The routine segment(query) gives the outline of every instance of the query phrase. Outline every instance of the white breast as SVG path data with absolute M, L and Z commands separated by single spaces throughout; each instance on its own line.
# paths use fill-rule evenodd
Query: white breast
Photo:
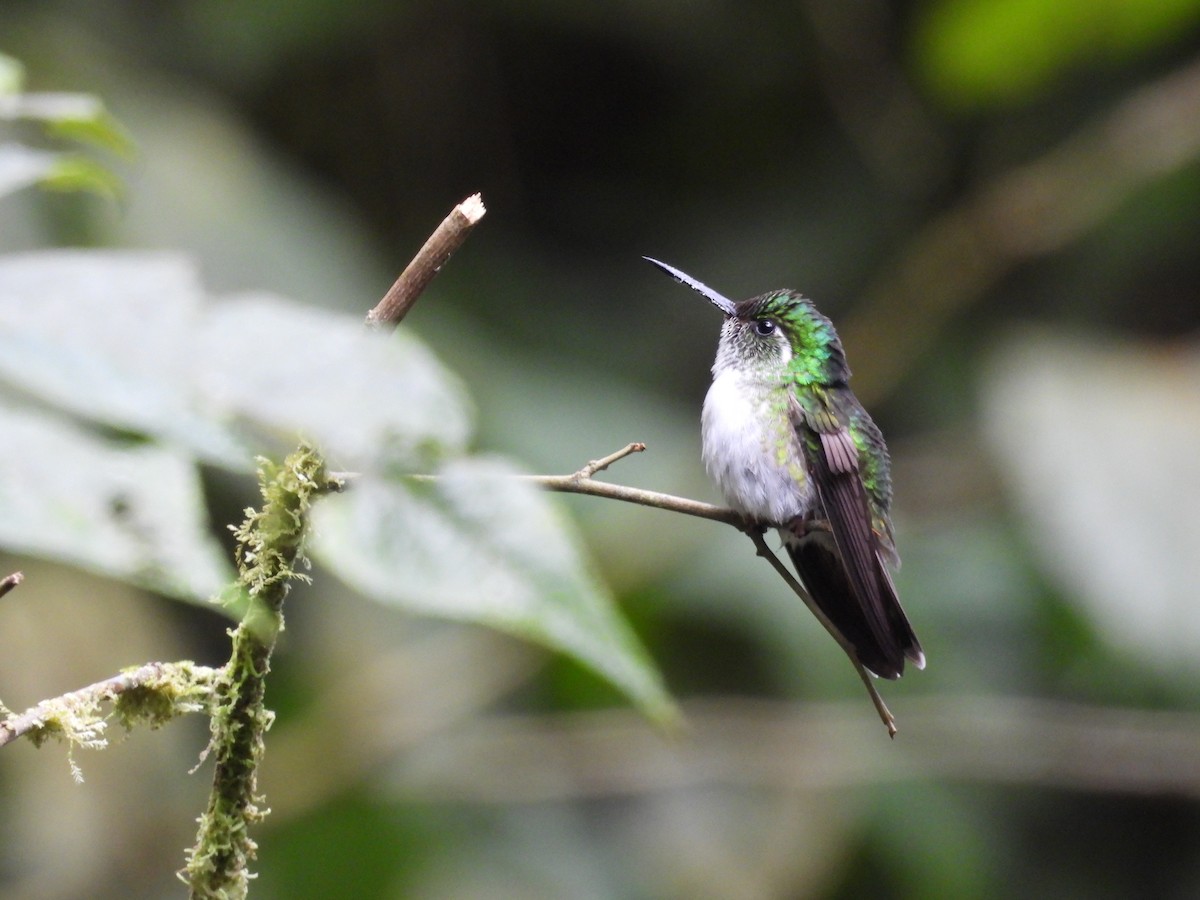
M 753 382 L 737 370 L 725 370 L 716 376 L 706 397 L 702 418 L 703 459 L 706 468 L 730 506 L 763 523 L 784 524 L 808 511 L 814 501 L 811 482 L 806 478 L 800 448 L 781 405 L 785 397 L 780 388 Z

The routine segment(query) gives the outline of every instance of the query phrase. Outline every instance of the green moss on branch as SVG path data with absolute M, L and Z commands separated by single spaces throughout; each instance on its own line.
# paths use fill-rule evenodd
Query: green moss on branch
M 193 898 L 244 898 L 250 876 L 248 865 L 257 847 L 249 835 L 249 826 L 266 815 L 256 791 L 257 769 L 263 755 L 265 734 L 274 717 L 264 704 L 265 680 L 277 636 L 283 627 L 282 607 L 293 580 L 306 577 L 297 571 L 305 564 L 303 548 L 312 500 L 338 486 L 326 473 L 324 462 L 315 449 L 302 445 L 280 465 L 260 459 L 259 477 L 263 503 L 261 510 L 248 509 L 246 521 L 236 529 L 238 572 L 237 593 L 249 601 L 242 621 L 232 633 L 233 652 L 217 686 L 210 751 L 215 760 L 214 780 L 207 809 L 200 821 L 198 836 L 181 877 L 189 884 Z
M 208 710 L 218 671 L 187 661 L 170 663 L 150 663 L 123 671 L 118 675 L 73 692 L 44 701 L 20 714 L 8 713 L 0 724 L 0 747 L 23 736 L 39 747 L 51 739 L 67 743 L 72 772 L 77 781 L 82 781 L 82 772 L 74 762 L 72 753 L 75 748 L 102 749 L 108 745 L 107 730 L 110 719 L 114 719 L 127 731 L 142 723 L 155 728 L 180 715 Z M 104 703 L 112 703 L 111 714 L 103 714 Z

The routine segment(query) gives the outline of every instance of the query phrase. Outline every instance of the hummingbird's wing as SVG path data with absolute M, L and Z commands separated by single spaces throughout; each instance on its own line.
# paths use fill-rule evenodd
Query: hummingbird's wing
M 872 512 L 861 469 L 859 451 L 847 423 L 826 405 L 805 410 L 797 400 L 792 403 L 791 416 L 838 553 L 826 544 L 822 553 L 815 544 L 792 554 L 797 566 L 809 569 L 801 572 L 815 600 L 857 649 L 861 662 L 881 677 L 896 678 L 903 673 L 905 656 L 923 668 L 924 656 L 904 613 L 881 555 L 881 545 L 872 527 Z
M 881 432 L 869 415 L 856 401 L 848 412 L 849 425 L 857 446 L 863 447 L 859 457 L 859 469 L 868 498 L 872 519 L 872 529 L 877 548 L 885 563 L 893 569 L 899 569 L 900 564 L 889 514 L 892 493 L 888 452 Z

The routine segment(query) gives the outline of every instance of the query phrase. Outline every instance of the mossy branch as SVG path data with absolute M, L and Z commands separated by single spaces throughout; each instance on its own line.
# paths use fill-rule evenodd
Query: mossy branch
M 183 661 L 170 663 L 155 662 L 126 670 L 120 674 L 64 695 L 43 701 L 22 713 L 8 715 L 0 724 L 0 747 L 25 736 L 38 747 L 50 740 L 65 741 L 71 749 L 78 747 L 100 749 L 108 745 L 107 730 L 110 719 L 115 719 L 126 731 L 141 723 L 155 728 L 180 715 L 208 711 L 213 689 L 219 670 Z M 72 760 L 71 771 L 77 781 L 82 781 L 82 774 Z M 104 715 L 101 710 L 106 702 L 112 705 L 111 713 Z
M 264 752 L 264 736 L 274 716 L 264 705 L 265 681 L 277 635 L 283 628 L 282 606 L 293 580 L 307 578 L 297 570 L 305 564 L 303 549 L 312 501 L 322 494 L 341 489 L 342 481 L 327 471 L 321 455 L 304 443 L 279 466 L 260 459 L 259 479 L 264 503 L 261 511 L 247 510 L 247 520 L 235 530 L 239 574 L 232 599 L 250 601 L 241 624 L 232 632 L 233 652 L 217 686 L 218 698 L 209 750 L 217 761 L 207 810 L 201 818 L 197 841 L 180 876 L 190 886 L 192 898 L 240 898 L 246 896 L 256 845 L 249 835 L 249 826 L 266 815 L 256 791 L 257 769 Z M 373 328 L 396 327 L 486 211 L 478 193 L 458 204 L 431 236 L 366 320 Z
M 283 604 L 294 580 L 307 578 L 298 570 L 305 565 L 303 550 L 312 500 L 341 486 L 327 476 L 323 458 L 312 448 L 303 444 L 279 465 L 260 459 L 259 476 L 263 504 L 261 510 L 248 509 L 246 521 L 236 529 L 238 576 L 234 591 L 249 601 L 243 620 L 232 633 L 232 654 L 217 683 L 209 753 L 215 758 L 215 771 L 208 806 L 200 821 L 196 844 L 190 851 L 181 878 L 189 884 L 192 898 L 244 898 L 251 875 L 247 867 L 257 849 L 248 828 L 266 814 L 256 793 L 257 771 L 264 752 L 264 736 L 274 717 L 264 704 L 265 682 L 277 636 L 283 627 Z

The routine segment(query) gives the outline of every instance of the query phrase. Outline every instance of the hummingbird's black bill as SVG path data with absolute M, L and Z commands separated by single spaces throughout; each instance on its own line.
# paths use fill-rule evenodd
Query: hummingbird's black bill
M 734 315 L 736 307 L 735 303 L 706 285 L 674 267 L 649 257 L 642 258 L 655 265 L 681 283 L 689 287 L 706 298 L 715 306 L 728 316 Z

